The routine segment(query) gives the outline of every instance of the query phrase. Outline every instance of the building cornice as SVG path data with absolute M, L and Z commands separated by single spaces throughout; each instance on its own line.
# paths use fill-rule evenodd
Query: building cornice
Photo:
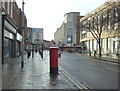
M 68 14 L 77 13 L 75 14 L 80 14 L 80 12 L 68 12 L 70 13 L 66 13 L 64 16 L 64 17 Z
M 98 14 L 102 12 L 100 11 L 102 11 L 109 8 L 110 7 L 116 4 L 116 3 L 120 3 L 118 2 L 106 2 L 100 6 L 88 14 L 84 16 L 84 17 L 80 19 L 80 22 L 85 20 Z

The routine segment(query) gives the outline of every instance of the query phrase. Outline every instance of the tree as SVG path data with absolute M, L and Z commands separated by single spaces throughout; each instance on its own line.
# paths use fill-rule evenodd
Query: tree
M 114 7 L 114 3 L 116 2 L 111 3 L 113 4 L 108 3 L 109 5 L 107 6 L 111 8 L 102 8 L 104 9 L 99 11 L 101 12 L 97 13 L 96 13 L 89 18 L 87 20 L 88 24 L 87 22 L 87 25 L 85 24 L 84 28 L 88 28 L 87 29 L 92 35 L 94 39 L 96 39 L 98 45 L 99 53 L 99 57 L 101 57 L 102 43 L 101 39 L 103 31 L 106 30 L 110 31 L 108 30 L 110 29 L 111 30 L 112 29 L 113 31 L 115 22 L 114 8 L 111 7 Z M 120 18 L 119 17 L 120 13 L 119 9 L 119 5 L 118 5 L 116 13 L 117 12 L 118 13 L 117 22 L 118 22 Z M 119 30 L 118 32 L 120 32 Z M 107 10 L 104 10 L 105 9 Z
M 109 2 L 108 1 L 102 9 L 101 7 L 96 10 L 97 11 L 92 12 L 92 14 L 90 14 L 89 18 L 85 19 L 87 20 L 82 21 L 82 25 L 81 23 L 82 27 L 81 25 L 83 31 L 85 31 L 90 32 L 95 40 L 97 41 L 99 53 L 99 57 L 101 57 L 102 45 L 102 34 L 103 36 L 105 31 L 106 34 L 110 34 L 110 37 L 112 33 L 118 33 L 114 36 L 114 37 L 118 35 L 118 37 L 120 33 L 119 28 L 120 27 L 118 22 L 117 25 L 118 23 L 118 31 L 116 32 L 117 31 L 112 31 L 110 30 L 115 30 L 115 25 L 116 27 L 115 23 L 120 21 L 120 16 L 119 18 L 120 14 L 120 2 L 117 2 L 118 3 L 117 5 L 119 6 L 114 6 L 116 5 L 116 2 L 113 2 L 111 3 Z M 86 36 L 83 36 L 86 34 L 87 36 L 87 33 L 83 33 L 82 35 L 83 39 L 85 37 L 86 39 Z M 115 15 L 116 12 L 116 17 Z
M 96 40 L 98 44 L 99 52 L 99 57 L 101 57 L 101 48 L 102 50 L 101 45 L 101 35 L 104 30 L 103 26 L 104 27 L 103 13 L 102 13 L 94 17 L 92 17 L 89 21 L 89 29 L 88 27 L 89 33 L 90 31 L 92 35 Z

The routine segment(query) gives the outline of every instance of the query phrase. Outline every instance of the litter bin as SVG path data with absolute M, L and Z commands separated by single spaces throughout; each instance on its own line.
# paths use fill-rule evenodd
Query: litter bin
M 50 74 L 58 74 L 58 47 L 50 47 Z

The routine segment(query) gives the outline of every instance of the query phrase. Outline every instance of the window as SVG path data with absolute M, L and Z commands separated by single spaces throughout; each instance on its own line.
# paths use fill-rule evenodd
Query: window
M 115 47 L 116 46 L 115 43 L 117 42 L 113 41 L 113 53 L 115 53 L 116 52 Z
M 117 53 L 120 54 L 120 40 L 118 43 L 117 49 Z
M 101 50 L 103 46 L 103 39 L 101 39 Z
M 109 22 L 110 30 L 113 29 L 114 29 L 114 7 L 112 7 L 109 12 Z
M 94 27 L 98 28 L 98 17 L 96 15 L 94 18 Z
M 87 33 L 83 33 L 82 36 L 82 38 L 87 38 Z
M 9 13 L 11 16 L 12 11 L 11 8 L 12 10 L 11 5 L 13 3 L 9 2 Z
M 72 43 L 72 35 L 67 35 L 67 43 Z
M 10 4 L 12 4 L 11 0 L 8 0 L 7 3 L 7 13 L 11 15 L 12 11 L 12 5 Z
M 92 50 L 94 50 L 94 40 L 92 40 Z
M 115 49 L 115 41 L 113 41 L 113 49 Z
M 82 31 L 87 31 L 89 27 L 89 24 L 87 20 L 84 20 L 82 23 Z
M 2 1 L 2 7 L 5 8 L 5 3 L 6 2 Z
M 106 48 L 108 51 L 108 37 L 106 40 Z
M 108 19 L 107 11 L 103 13 L 103 26 L 104 30 L 108 30 L 108 28 L 106 27 L 108 27 L 107 24 L 108 26 L 108 21 L 107 17 Z
M 7 5 L 7 12 L 9 15 L 9 3 L 10 5 L 9 1 L 10 0 L 8 0 Z
M 90 49 L 90 40 L 88 41 L 89 43 L 89 51 Z
M 10 53 L 10 44 L 9 41 L 10 43 L 9 39 L 5 38 L 4 39 L 4 57 L 9 57 Z
M 90 29 L 94 29 L 94 19 L 93 17 L 90 21 Z
M 116 5 L 115 12 L 115 17 L 114 22 L 115 20 L 114 29 L 117 30 L 118 30 L 118 26 L 119 26 L 118 22 L 120 21 L 119 14 L 119 10 L 117 6 Z

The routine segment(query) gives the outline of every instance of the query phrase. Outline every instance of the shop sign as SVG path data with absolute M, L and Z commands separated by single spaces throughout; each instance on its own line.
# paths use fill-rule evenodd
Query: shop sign
M 16 29 L 9 23 L 7 23 L 9 22 L 5 20 L 5 27 L 11 31 L 12 33 L 16 34 Z

